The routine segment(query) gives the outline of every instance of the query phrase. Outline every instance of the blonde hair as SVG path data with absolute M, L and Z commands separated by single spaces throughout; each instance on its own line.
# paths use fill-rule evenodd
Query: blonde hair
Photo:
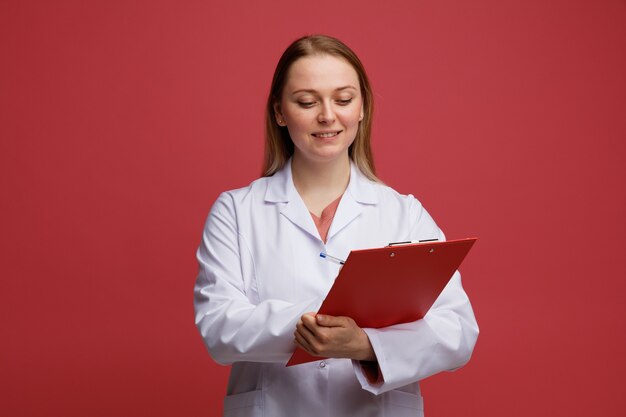
M 349 156 L 363 174 L 372 181 L 379 181 L 376 176 L 371 144 L 371 133 L 373 110 L 373 96 L 370 83 L 362 63 L 354 52 L 342 42 L 335 38 L 323 35 L 309 35 L 295 41 L 285 50 L 280 59 L 275 70 L 269 95 L 267 101 L 265 119 L 265 152 L 262 176 L 271 176 L 282 168 L 294 152 L 294 146 L 286 127 L 282 127 L 277 124 L 274 115 L 274 106 L 281 98 L 288 71 L 292 64 L 300 58 L 317 54 L 335 56 L 345 59 L 354 69 L 358 75 L 363 103 L 363 118 L 360 123 L 354 141 L 349 149 Z

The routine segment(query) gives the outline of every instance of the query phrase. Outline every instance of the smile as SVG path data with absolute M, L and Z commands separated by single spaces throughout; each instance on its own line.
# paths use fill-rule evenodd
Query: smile
M 334 131 L 332 132 L 327 132 L 313 133 L 312 135 L 318 138 L 330 138 L 335 136 L 342 132 L 340 131 Z

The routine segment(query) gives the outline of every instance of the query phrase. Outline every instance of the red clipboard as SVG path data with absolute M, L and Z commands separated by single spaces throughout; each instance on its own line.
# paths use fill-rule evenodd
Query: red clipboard
M 411 322 L 423 318 L 467 255 L 477 238 L 468 238 L 448 241 L 397 245 L 380 248 L 351 251 L 318 313 L 336 316 L 348 316 L 354 319 L 358 326 L 364 328 L 379 328 L 401 323 Z M 325 358 L 312 356 L 297 347 L 286 366 L 320 360 Z

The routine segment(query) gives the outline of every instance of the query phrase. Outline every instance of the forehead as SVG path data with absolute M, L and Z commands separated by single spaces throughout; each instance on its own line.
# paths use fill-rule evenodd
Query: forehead
M 356 71 L 349 62 L 342 58 L 329 55 L 313 55 L 297 59 L 291 66 L 288 71 L 285 85 L 285 91 L 287 93 L 301 89 L 309 89 L 318 91 L 331 90 L 348 86 L 353 86 L 358 90 L 360 89 L 358 75 Z

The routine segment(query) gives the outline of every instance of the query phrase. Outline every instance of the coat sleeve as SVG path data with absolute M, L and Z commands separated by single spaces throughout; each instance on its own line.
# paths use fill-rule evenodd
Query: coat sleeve
M 470 302 L 462 286 L 460 274 L 457 270 L 424 318 L 416 321 L 378 329 L 365 329 L 374 350 L 382 377 L 375 382 L 369 382 L 360 363 L 353 360 L 355 372 L 364 390 L 378 394 L 410 384 L 442 371 L 451 371 L 459 368 L 469 361 L 478 336 L 479 330 Z M 446 240 L 444 235 L 420 203 L 413 199 L 411 213 L 413 220 L 410 227 L 412 239 L 416 240 L 437 237 L 441 240 Z
M 277 299 L 259 300 L 251 296 L 249 291 L 254 282 L 251 272 L 242 267 L 242 257 L 251 257 L 246 241 L 238 232 L 235 204 L 230 193 L 223 193 L 213 205 L 204 229 L 201 243 L 197 252 L 199 271 L 194 290 L 195 323 L 210 354 L 215 361 L 221 364 L 228 364 L 239 361 L 272 362 L 287 362 L 295 348 L 293 335 L 296 324 L 302 314 L 311 311 L 317 311 L 321 303 L 319 299 L 306 300 L 296 304 Z

